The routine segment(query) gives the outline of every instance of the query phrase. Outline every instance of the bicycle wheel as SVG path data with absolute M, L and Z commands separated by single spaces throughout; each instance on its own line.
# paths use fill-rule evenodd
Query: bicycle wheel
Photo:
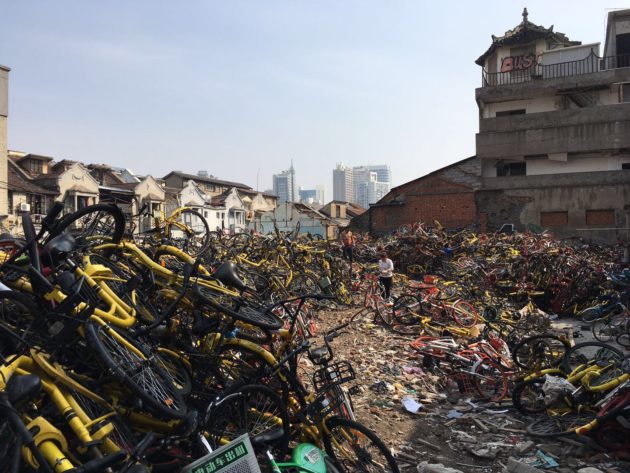
M 602 319 L 595 320 L 591 326 L 591 332 L 593 333 L 593 337 L 601 342 L 608 342 L 615 338 L 618 334 L 622 332 L 622 328 L 626 318 L 626 314 L 620 314 Z
M 577 315 L 578 318 L 584 322 L 592 322 L 596 320 L 601 318 L 603 314 L 601 309 L 598 305 L 594 307 L 590 307 L 581 311 Z
M 294 277 L 291 283 L 290 287 L 296 295 L 311 294 L 320 294 L 322 290 L 317 280 L 312 275 L 304 273 L 297 273 Z
M 195 295 L 202 301 L 207 303 L 216 310 L 225 314 L 237 320 L 268 330 L 277 330 L 283 326 L 282 320 L 264 307 L 254 305 L 252 301 L 239 300 L 239 306 L 236 308 L 227 307 L 219 298 L 224 296 L 218 294 L 211 289 L 200 285 L 195 285 L 193 288 Z
M 336 465 L 341 472 L 390 472 L 399 473 L 399 469 L 389 449 L 375 433 L 358 422 L 338 417 L 330 417 L 325 420 L 325 431 L 323 439 L 326 452 L 335 460 Z
M 277 376 L 271 376 L 269 375 L 274 365 L 269 361 L 258 351 L 253 348 L 239 345 L 223 345 L 218 349 L 215 365 L 212 369 L 217 378 L 214 382 L 215 386 L 225 388 L 234 386 L 240 383 L 246 383 L 263 384 L 269 386 L 277 392 L 283 392 L 283 399 L 287 393 L 286 384 Z
M 165 224 L 165 234 L 171 241 L 173 245 L 186 252 L 192 256 L 196 256 L 203 252 L 208 246 L 210 237 L 209 235 L 210 231 L 208 223 L 201 213 L 192 209 L 184 209 L 178 213 L 174 220 L 168 219 Z
M 514 363 L 520 368 L 529 370 L 535 368 L 560 366 L 569 346 L 568 342 L 554 335 L 535 335 L 537 336 L 528 337 L 519 342 L 514 348 L 512 355 Z
M 285 455 L 289 440 L 289 423 L 287 411 L 280 397 L 271 389 L 263 385 L 253 384 L 235 388 L 222 395 L 220 400 L 214 403 L 208 413 L 205 427 L 210 445 L 215 449 L 231 441 L 244 434 L 248 433 L 254 447 L 262 451 L 271 448 L 280 455 Z
M 54 225 L 47 240 L 48 241 L 53 237 L 65 232 L 70 233 L 75 239 L 76 248 L 81 250 L 107 242 L 119 243 L 125 231 L 125 217 L 121 209 L 117 205 L 111 204 L 97 204 L 85 207 L 64 217 Z
M 11 426 L 8 420 L 2 419 L 0 422 L 0 458 L 3 460 L 0 463 L 0 473 L 13 473 L 26 470 L 26 465 L 23 465 L 22 454 L 23 442 L 20 436 Z
M 546 438 L 550 438 L 570 435 L 575 433 L 576 429 L 587 424 L 595 418 L 595 413 L 582 413 L 580 414 L 571 414 L 555 416 L 543 416 L 526 426 L 527 433 L 535 437 Z
M 412 294 L 402 294 L 394 299 L 394 302 L 392 308 L 394 322 L 403 325 L 417 325 L 423 312 L 422 302 L 419 298 Z
M 562 369 L 567 373 L 569 373 L 579 366 L 589 361 L 595 360 L 604 362 L 613 360 L 620 361 L 623 359 L 623 353 L 618 349 L 605 343 L 599 342 L 585 342 L 576 345 L 567 350 L 562 361 Z
M 134 342 L 127 339 L 110 327 L 91 320 L 85 324 L 85 335 L 88 342 L 111 374 L 122 384 L 137 394 L 141 399 L 146 407 L 156 413 L 170 418 L 183 419 L 186 415 L 187 409 L 176 383 L 168 373 L 164 370 Z
M 21 348 L 29 346 L 42 347 L 49 340 L 46 319 L 32 299 L 25 294 L 10 290 L 8 291 L 0 291 L 0 353 L 6 356 L 21 352 Z
M 512 392 L 512 402 L 515 408 L 520 412 L 527 415 L 538 414 L 543 413 L 547 407 L 545 400 L 545 395 L 542 387 L 545 381 L 544 378 L 536 378 L 530 380 L 517 383 Z
M 473 370 L 473 374 L 474 384 L 477 391 L 484 400 L 494 402 L 499 402 L 505 397 L 508 391 L 509 383 L 508 377 L 502 369 L 496 364 L 488 360 L 484 360 L 476 364 Z
M 459 325 L 463 327 L 469 328 L 474 326 L 478 322 L 479 315 L 473 305 L 466 301 L 462 300 L 458 300 L 453 304 L 452 309 L 452 313 L 454 321 Z
M 616 337 L 616 342 L 623 347 L 627 349 L 630 348 L 630 332 L 626 332 L 621 334 Z

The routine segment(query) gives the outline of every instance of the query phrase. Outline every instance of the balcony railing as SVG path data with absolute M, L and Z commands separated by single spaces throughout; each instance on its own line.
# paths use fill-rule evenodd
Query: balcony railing
M 489 73 L 482 69 L 482 87 L 517 84 L 541 80 L 573 76 L 620 68 L 630 67 L 630 54 L 603 57 L 599 58 L 592 50 L 588 57 L 580 60 L 544 65 L 537 64 L 523 70 L 515 70 L 507 72 L 503 72 Z

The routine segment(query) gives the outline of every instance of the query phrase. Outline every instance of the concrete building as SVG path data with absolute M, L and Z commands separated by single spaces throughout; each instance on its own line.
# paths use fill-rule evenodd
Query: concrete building
M 392 181 L 391 170 L 389 165 L 368 165 L 364 167 L 371 171 L 376 172 L 377 176 L 377 182 L 384 183 L 391 187 Z
M 353 169 L 340 163 L 337 165 L 333 171 L 333 199 L 338 201 L 351 202 L 355 202 L 354 185 L 354 176 Z
M 493 38 L 490 48 L 475 62 L 482 67 L 482 86 L 476 90 L 476 100 L 479 107 L 479 132 L 476 137 L 476 152 L 481 162 L 482 188 L 476 195 L 480 221 L 487 221 L 488 229 L 496 229 L 504 223 L 516 223 L 521 229 L 528 225 L 536 225 L 553 230 L 558 236 L 613 240 L 621 235 L 615 230 L 627 226 L 627 208 L 630 199 L 630 10 L 609 12 L 604 54 L 600 56 L 600 43 L 583 44 L 568 39 L 566 35 L 530 22 L 525 9 L 521 23 L 501 36 Z
M 9 211 L 8 202 L 8 192 L 7 188 L 8 176 L 7 148 L 8 144 L 7 132 L 8 110 L 8 85 L 10 68 L 0 65 L 0 183 L 3 183 L 0 186 L 0 220 L 5 219 L 8 215 Z
M 298 193 L 299 195 L 299 199 L 301 203 L 305 203 L 309 205 L 324 205 L 324 186 L 319 185 L 312 189 L 307 189 L 301 186 L 300 185 Z
M 278 202 L 295 202 L 300 199 L 296 190 L 295 172 L 292 161 L 289 169 L 281 172 L 281 173 L 273 175 L 273 192 L 278 198 Z
M 379 181 L 378 172 L 370 170 L 370 167 L 353 167 L 354 185 L 354 202 L 364 208 L 370 207 L 369 205 L 378 201 L 388 193 L 390 189 L 390 184 L 387 182 L 383 182 Z

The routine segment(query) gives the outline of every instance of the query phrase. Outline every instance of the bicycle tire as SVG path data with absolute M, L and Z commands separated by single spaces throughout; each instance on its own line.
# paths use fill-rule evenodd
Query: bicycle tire
M 210 229 L 206 219 L 199 211 L 192 209 L 183 209 L 177 215 L 177 222 L 166 221 L 164 229 L 167 237 L 175 246 L 192 256 L 195 257 L 204 252 L 208 247 L 210 240 Z M 191 227 L 193 221 L 196 227 Z M 183 229 L 179 228 L 181 226 L 187 227 Z
M 591 331 L 594 338 L 598 341 L 606 343 L 612 340 L 615 336 L 612 332 L 613 328 L 611 318 L 601 318 L 593 321 L 591 325 Z
M 235 310 L 218 301 L 218 296 L 215 292 L 205 286 L 195 285 L 194 290 L 195 294 L 203 301 L 207 303 L 216 310 L 237 320 L 268 330 L 279 330 L 283 325 L 282 320 L 264 307 L 255 307 L 249 303 L 242 305 Z
M 259 352 L 246 346 L 234 344 L 226 344 L 218 348 L 216 364 L 214 370 L 219 377 L 220 384 L 224 387 L 231 387 L 240 383 L 244 383 L 263 384 L 271 387 L 278 392 L 287 393 L 286 384 L 277 376 L 269 377 L 269 374 L 272 370 L 274 366 Z
M 21 352 L 20 344 L 42 348 L 51 340 L 46 330 L 48 325 L 45 317 L 34 301 L 26 294 L 15 291 L 6 290 L 0 292 L 0 353 L 6 356 Z
M 80 250 L 103 243 L 119 243 L 124 235 L 126 222 L 124 214 L 120 208 L 114 204 L 95 204 L 78 210 L 63 217 L 53 226 L 46 241 L 65 232 L 70 233 L 75 239 L 75 247 Z M 77 225 L 79 222 L 80 228 Z
M 616 337 L 616 342 L 623 347 L 627 349 L 630 348 L 630 332 L 626 332 L 621 334 Z
M 623 359 L 623 353 L 616 348 L 608 344 L 601 342 L 592 341 L 577 344 L 567 350 L 563 358 L 561 366 L 566 373 L 569 373 L 579 365 L 591 360 L 596 356 L 598 360 L 603 360 L 616 359 L 620 361 Z
M 544 438 L 555 438 L 574 434 L 576 429 L 589 423 L 595 418 L 595 414 L 591 413 L 583 413 L 581 414 L 571 414 L 560 416 L 542 416 L 526 426 L 527 433 L 535 437 Z
M 216 402 L 216 409 L 209 411 L 204 428 L 211 446 L 216 449 L 227 442 L 233 440 L 246 433 L 250 436 L 253 446 L 260 451 L 272 448 L 279 455 L 285 455 L 288 446 L 290 433 L 289 416 L 281 398 L 271 389 L 265 385 L 255 384 L 249 384 L 241 386 L 236 386 L 221 395 L 221 399 Z
M 511 395 L 513 406 L 520 412 L 526 415 L 530 415 L 543 413 L 548 407 L 544 400 L 544 393 L 542 389 L 545 379 L 543 378 L 535 378 L 530 380 L 520 382 L 515 385 Z
M 535 335 L 524 339 L 517 343 L 512 352 L 512 358 L 515 364 L 520 368 L 528 370 L 535 366 L 547 367 L 545 366 L 553 367 L 561 365 L 567 350 L 571 347 L 568 342 L 555 335 Z M 539 358 L 542 358 L 543 364 L 537 365 Z
M 130 340 L 107 325 L 102 325 L 92 320 L 85 323 L 85 335 L 88 342 L 100 360 L 118 381 L 132 391 L 136 393 L 148 408 L 155 413 L 169 418 L 184 419 L 187 412 L 186 404 L 171 377 L 155 363 L 137 343 Z M 119 339 L 124 339 L 124 344 Z
M 338 417 L 330 417 L 325 420 L 325 430 L 323 438 L 325 449 L 329 456 L 333 458 L 338 469 L 342 472 L 373 471 L 364 467 L 368 466 L 376 466 L 378 471 L 388 471 L 394 473 L 399 473 L 399 468 L 389 449 L 373 431 L 358 422 Z M 380 462 L 373 459 L 378 453 Z M 345 447 L 342 453 L 341 446 Z
M 394 322 L 399 324 L 412 326 L 417 325 L 424 310 L 421 299 L 413 294 L 402 294 L 395 298 L 392 307 Z
M 476 325 L 479 317 L 478 313 L 474 306 L 468 302 L 463 300 L 459 300 L 452 304 L 452 313 L 454 321 L 459 325 L 466 328 L 470 328 Z
M 475 387 L 482 399 L 491 402 L 498 402 L 504 399 L 508 392 L 509 386 L 509 381 L 506 374 L 499 365 L 489 360 L 483 360 L 474 366 L 473 371 L 473 379 Z

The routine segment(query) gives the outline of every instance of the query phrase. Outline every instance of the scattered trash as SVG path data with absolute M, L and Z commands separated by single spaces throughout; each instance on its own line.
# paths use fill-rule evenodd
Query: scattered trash
M 406 411 L 415 414 L 417 413 L 424 407 L 423 404 L 416 401 L 411 397 L 410 396 L 406 396 L 402 398 L 402 404 Z

